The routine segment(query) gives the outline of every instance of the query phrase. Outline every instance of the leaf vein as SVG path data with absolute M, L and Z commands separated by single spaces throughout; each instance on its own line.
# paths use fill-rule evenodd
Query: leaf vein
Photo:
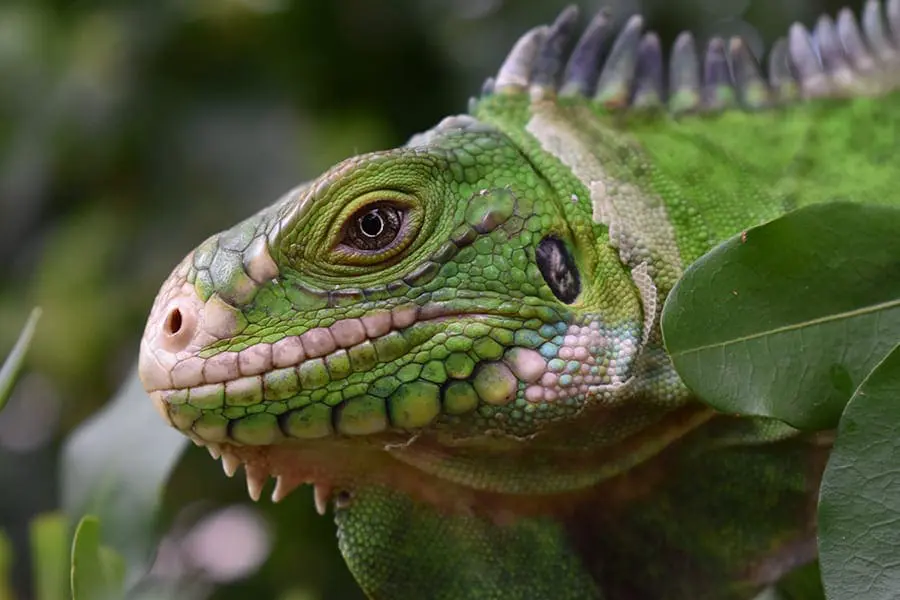
M 900 299 L 889 301 L 864 307 L 857 309 L 833 314 L 797 323 L 786 325 L 772 329 L 723 341 L 672 352 L 670 356 L 674 357 L 686 355 L 716 348 L 723 348 L 728 346 L 787 332 L 801 330 L 806 327 L 838 321 L 874 313 L 878 315 L 884 310 L 900 306 Z

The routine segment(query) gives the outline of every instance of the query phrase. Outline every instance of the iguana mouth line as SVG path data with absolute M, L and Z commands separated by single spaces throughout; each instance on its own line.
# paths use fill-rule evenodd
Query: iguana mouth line
M 248 334 L 234 325 L 233 308 L 225 308 L 215 296 L 203 303 L 189 284 L 179 286 L 175 281 L 169 286 L 177 289 L 162 306 L 155 307 L 142 341 L 140 373 L 146 391 L 170 394 L 214 384 L 232 383 L 284 369 L 297 368 L 318 358 L 328 364 L 351 360 L 350 373 L 368 371 L 380 363 L 399 358 L 395 353 L 396 348 L 408 346 L 405 336 L 416 338 L 414 329 L 443 321 L 450 317 L 464 317 L 472 319 L 510 319 L 519 330 L 526 320 L 535 320 L 554 325 L 566 320 L 555 309 L 542 304 L 512 299 L 495 307 L 476 306 L 477 298 L 461 298 L 427 302 L 420 305 L 410 301 L 390 308 L 374 309 L 359 317 L 340 319 L 329 325 L 313 327 L 298 335 L 286 335 L 274 342 L 263 341 L 265 334 Z M 228 339 L 247 346 L 238 350 L 227 349 Z M 170 331 L 174 322 L 180 326 L 176 334 Z
M 312 329 L 300 335 L 286 337 L 272 344 L 255 345 L 238 352 L 226 351 L 204 358 L 196 354 L 192 358 L 198 358 L 205 363 L 199 371 L 202 383 L 164 388 L 150 388 L 146 390 L 148 394 L 161 393 L 168 400 L 176 402 L 184 401 L 183 396 L 200 397 L 214 395 L 228 386 L 233 386 L 235 395 L 240 395 L 257 382 L 262 386 L 262 400 L 284 400 L 303 390 L 313 391 L 321 387 L 314 381 L 307 387 L 303 387 L 304 372 L 298 373 L 298 385 L 288 390 L 279 387 L 275 381 L 266 381 L 276 375 L 286 375 L 286 371 L 301 369 L 306 365 L 318 366 L 325 363 L 329 378 L 328 383 L 345 380 L 349 374 L 370 371 L 373 365 L 368 364 L 363 368 L 353 369 L 354 356 L 359 361 L 372 357 L 360 357 L 362 347 L 375 346 L 375 365 L 398 359 L 388 355 L 383 359 L 378 354 L 378 343 L 395 337 L 410 329 L 444 322 L 458 316 L 472 321 L 486 320 L 494 318 L 517 319 L 517 315 L 497 312 L 483 312 L 475 313 L 449 310 L 440 315 L 415 321 L 402 329 L 391 329 L 382 335 L 367 338 L 352 346 L 334 346 L 333 350 L 324 354 L 319 353 L 323 347 L 323 343 L 318 341 L 313 352 L 307 353 L 303 350 L 310 348 L 310 332 L 316 338 L 322 338 L 322 327 Z M 348 374 L 336 373 L 330 365 L 346 357 L 351 361 L 351 370 Z M 260 346 L 271 346 L 269 352 L 259 350 Z M 244 357 L 248 351 L 256 355 Z
M 603 330 L 595 319 L 585 326 L 565 322 L 553 311 L 526 328 L 521 310 L 467 312 L 464 307 L 434 302 L 420 306 L 408 305 L 383 314 L 378 339 L 368 339 L 361 319 L 346 319 L 268 344 L 259 343 L 239 352 L 225 352 L 203 359 L 196 353 L 175 365 L 194 364 L 195 385 L 148 391 L 161 416 L 176 428 L 207 443 L 223 442 L 262 447 L 280 440 L 329 438 L 338 435 L 356 436 L 418 430 L 445 416 L 467 414 L 482 406 L 505 406 L 517 397 L 527 403 L 552 402 L 562 406 L 578 395 L 594 396 L 621 386 L 628 378 L 631 359 L 638 350 L 630 336 L 617 341 L 614 333 Z M 213 361 L 227 353 L 229 361 L 225 368 Z M 230 376 L 223 381 L 210 382 L 210 373 Z M 443 328 L 434 325 L 452 318 L 459 322 Z M 256 360 L 241 360 L 249 352 Z M 347 323 L 356 323 L 353 336 Z M 559 321 L 552 325 L 545 321 L 550 318 Z M 230 377 L 244 371 L 244 377 Z

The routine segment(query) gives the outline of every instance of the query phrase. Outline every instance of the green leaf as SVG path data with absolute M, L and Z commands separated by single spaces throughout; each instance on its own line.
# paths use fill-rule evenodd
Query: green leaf
M 155 518 L 164 484 L 186 445 L 187 438 L 165 424 L 153 407 L 140 382 L 135 368 L 124 386 L 106 407 L 80 426 L 68 439 L 63 450 L 61 477 L 64 510 L 74 521 L 87 513 L 100 515 L 104 523 L 104 541 L 123 555 L 128 567 L 129 582 L 135 581 L 146 569 L 156 546 Z
M 14 600 L 15 596 L 13 594 L 11 577 L 14 558 L 12 544 L 4 532 L 0 529 L 0 600 Z
M 72 548 L 71 573 L 72 600 L 119 600 L 124 597 L 124 561 L 117 553 L 100 545 L 100 524 L 98 518 L 86 515 L 79 523 L 75 532 Z
M 780 597 L 784 600 L 825 600 L 819 563 L 817 561 L 801 567 L 789 573 L 777 583 L 777 589 Z
M 0 411 L 5 406 L 12 393 L 14 386 L 23 366 L 26 355 L 41 315 L 41 309 L 36 306 L 32 311 L 12 350 L 0 369 Z
M 69 539 L 68 522 L 65 516 L 60 513 L 51 513 L 36 517 L 30 524 L 30 536 L 36 600 L 67 600 L 69 585 Z
M 665 343 L 681 379 L 704 401 L 723 412 L 776 417 L 800 428 L 819 429 L 834 427 L 854 389 L 900 338 L 900 209 L 832 202 L 800 209 L 721 244 L 689 267 L 668 297 L 661 319 Z
M 820 559 L 827 596 L 835 600 L 847 598 L 866 600 L 897 598 L 900 593 L 900 479 L 900 439 L 896 431 L 900 420 L 900 346 L 898 346 L 877 367 L 861 385 L 848 404 L 840 423 L 834 447 L 824 474 L 820 492 L 818 524 Z

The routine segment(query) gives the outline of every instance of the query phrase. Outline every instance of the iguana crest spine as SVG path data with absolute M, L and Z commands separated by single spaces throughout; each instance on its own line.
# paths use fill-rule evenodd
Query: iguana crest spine
M 885 7 L 877 0 L 868 0 L 862 13 L 862 29 L 850 8 L 841 9 L 836 21 L 827 15 L 820 16 L 812 32 L 798 22 L 791 26 L 787 37 L 776 40 L 769 54 L 766 75 L 746 42 L 741 37 L 711 38 L 701 56 L 691 32 L 682 32 L 674 42 L 668 62 L 664 59 L 659 37 L 654 31 L 644 32 L 644 20 L 639 14 L 629 18 L 618 33 L 608 9 L 599 10 L 570 51 L 579 10 L 573 5 L 564 10 L 552 24 L 533 28 L 518 40 L 495 77 L 486 80 L 481 95 L 527 91 L 534 95 L 587 96 L 606 108 L 637 111 L 666 109 L 672 114 L 714 112 L 733 107 L 756 110 L 803 99 L 878 94 L 895 89 L 900 78 L 898 46 L 900 42 L 900 0 L 887 0 Z

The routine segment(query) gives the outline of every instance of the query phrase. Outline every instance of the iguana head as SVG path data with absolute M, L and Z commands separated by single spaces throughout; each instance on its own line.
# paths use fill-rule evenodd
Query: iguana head
M 268 474 L 281 476 L 276 498 L 301 481 L 341 484 L 369 479 L 408 478 L 409 462 L 427 472 L 447 471 L 447 479 L 476 480 L 478 473 L 455 473 L 444 455 L 464 456 L 476 447 L 505 453 L 552 423 L 572 419 L 592 399 L 611 394 L 628 380 L 641 342 L 641 310 L 626 272 L 610 252 L 601 282 L 595 282 L 599 261 L 587 211 L 576 222 L 571 218 L 572 193 L 562 195 L 504 133 L 471 117 L 453 117 L 405 147 L 349 158 L 234 228 L 210 237 L 182 261 L 164 284 L 153 307 L 141 346 L 140 375 L 164 419 L 223 458 L 228 471 L 236 461 L 246 462 L 253 496 Z

